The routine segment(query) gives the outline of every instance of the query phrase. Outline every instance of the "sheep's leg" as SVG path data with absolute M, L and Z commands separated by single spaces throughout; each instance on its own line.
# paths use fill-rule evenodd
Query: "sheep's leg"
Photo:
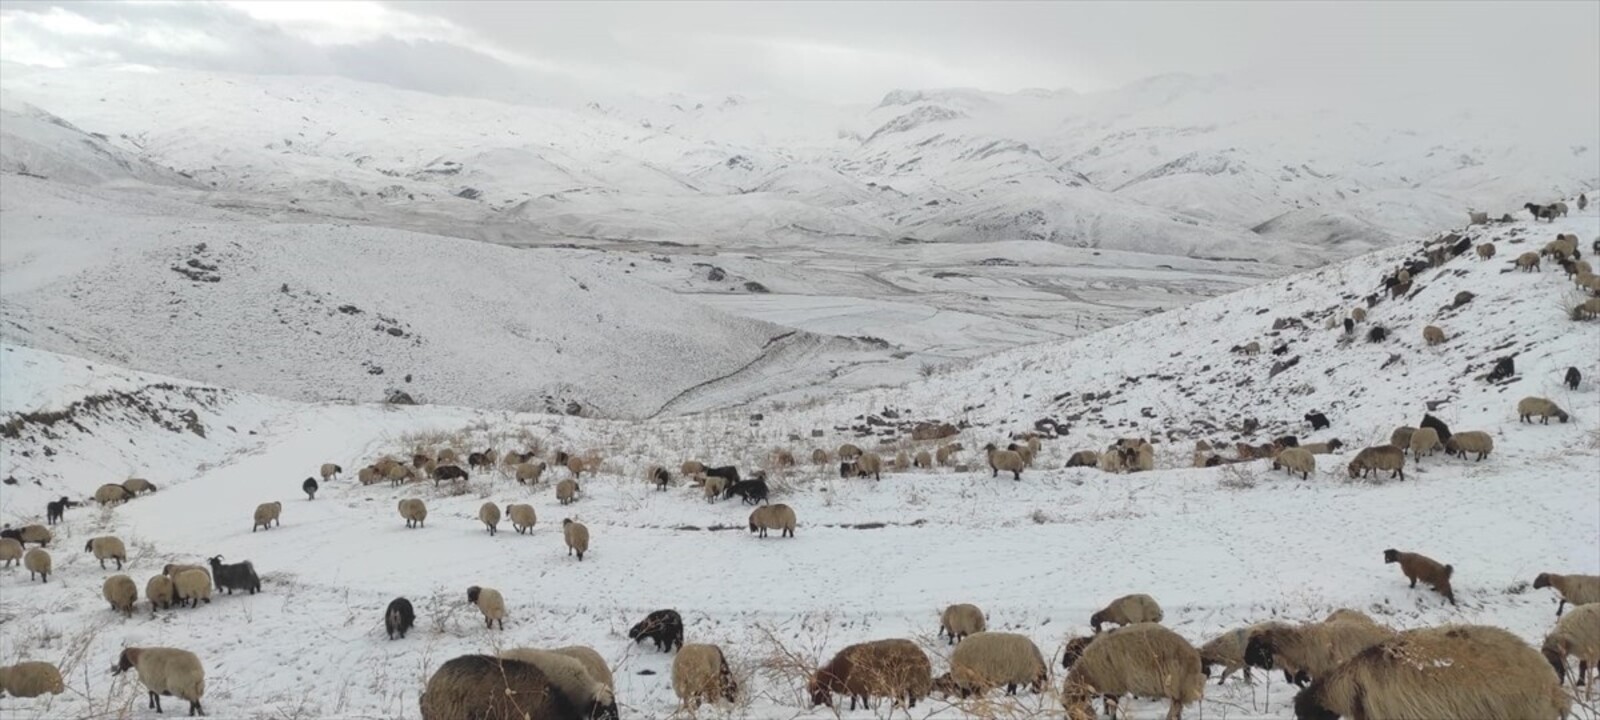
M 1564 598 L 1561 598 L 1558 606 L 1557 617 L 1559 618 L 1562 614 L 1564 607 L 1567 602 Z
M 149 699 L 149 706 L 155 709 L 159 713 L 163 712 L 162 711 L 159 694 L 154 691 L 148 691 Z
M 205 716 L 205 712 L 203 711 L 200 701 L 196 700 L 191 702 L 190 712 L 190 716 Z
M 1166 720 L 1180 720 L 1181 718 L 1182 705 L 1178 700 L 1172 700 L 1169 706 L 1169 710 L 1166 716 Z
M 1417 579 L 1416 577 L 1410 577 L 1410 581 L 1409 588 L 1413 589 L 1416 587 Z

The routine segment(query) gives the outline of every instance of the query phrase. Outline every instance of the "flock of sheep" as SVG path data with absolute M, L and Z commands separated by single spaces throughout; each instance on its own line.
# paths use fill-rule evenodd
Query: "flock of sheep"
M 1565 717 L 1572 700 L 1560 687 L 1572 674 L 1580 686 L 1600 664 L 1600 576 L 1544 573 L 1533 584 L 1559 593 L 1558 619 L 1539 650 L 1501 629 L 1457 624 L 1397 632 L 1352 609 L 1337 611 L 1323 621 L 1296 625 L 1268 621 L 1227 632 L 1197 647 L 1162 624 L 1164 613 L 1153 597 L 1140 594 L 1118 598 L 1089 618 L 1094 635 L 1068 641 L 1061 654 L 1064 673 L 1059 696 L 1070 720 L 1094 718 L 1091 700 L 1099 696 L 1110 714 L 1123 695 L 1168 699 L 1170 719 L 1204 695 L 1205 678 L 1220 666 L 1219 685 L 1238 671 L 1251 683 L 1250 667 L 1280 671 L 1301 688 L 1294 704 L 1299 718 Z M 909 639 L 885 639 L 848 645 L 812 673 L 805 688 L 813 708 L 849 696 L 851 709 L 882 699 L 911 706 L 934 693 L 966 699 L 999 690 L 1045 692 L 1052 671 L 1038 645 L 1022 634 L 991 631 L 981 608 L 957 603 L 941 614 L 938 633 L 954 645 L 948 671 L 935 677 L 929 654 Z M 617 718 L 618 708 L 611 670 L 591 647 L 515 648 L 496 655 L 465 655 L 445 662 L 432 674 L 419 701 L 425 720 L 518 716 L 548 720 Z M 582 499 L 581 480 L 602 468 L 599 454 L 478 451 L 415 448 L 408 460 L 384 456 L 357 471 L 360 484 L 459 483 L 496 468 L 522 485 L 539 485 L 552 465 L 569 473 L 553 485 L 556 502 L 564 507 Z M 630 629 L 629 637 L 675 653 L 670 684 L 685 708 L 737 698 L 738 687 L 720 646 L 685 642 L 682 617 L 674 610 L 658 610 Z M 1388 444 L 1360 449 L 1345 466 L 1352 479 L 1382 472 L 1403 481 L 1407 457 L 1416 463 L 1438 451 L 1482 462 L 1495 449 L 1491 434 L 1481 431 L 1454 432 L 1429 413 L 1418 425 L 1395 428 Z M 790 505 L 770 503 L 765 472 L 742 478 L 737 467 L 690 460 L 676 466 L 708 502 L 739 497 L 750 506 L 749 532 L 794 538 L 798 519 Z M 249 561 L 225 565 L 217 555 L 206 566 L 170 564 L 144 586 L 152 610 L 211 603 L 212 590 L 258 592 L 262 582 Z M 126 648 L 116 662 L 116 673 L 134 669 L 158 712 L 163 694 L 186 700 L 192 714 L 203 714 L 204 668 L 195 654 L 176 648 Z M 1274 467 L 1309 479 L 1320 456 L 1342 451 L 1341 440 L 1306 442 L 1287 434 L 1266 444 L 1235 443 L 1233 457 L 1224 457 L 1208 441 L 1197 441 L 1192 462 L 1198 468 L 1270 458 Z M 955 465 L 964 446 L 947 441 L 929 449 L 886 457 L 849 443 L 809 455 L 816 466 L 838 461 L 841 478 L 880 478 L 883 471 Z M 32 525 L 0 531 L 0 558 L 8 567 L 19 560 L 33 578 L 47 583 L 52 569 L 49 527 Z M 1155 469 L 1156 449 L 1149 439 L 1128 437 L 1100 450 L 1077 450 L 1065 465 L 1128 473 Z M 1388 549 L 1383 562 L 1397 565 L 1413 589 L 1420 580 L 1453 605 L 1453 566 L 1414 552 Z M 1008 472 L 1015 482 L 1041 456 L 1042 436 L 1021 432 L 1004 445 L 985 444 L 982 455 L 994 478 Z M 0 691 L 23 698 L 64 691 L 61 675 L 50 663 L 24 662 L 0 668 Z M 1560 261 L 1581 288 L 1600 293 L 1572 235 L 1561 235 L 1541 251 L 1517 258 L 1515 268 L 1536 270 L 1542 256 Z M 539 520 L 532 504 L 482 504 L 477 517 L 492 537 L 505 517 L 518 534 L 530 532 Z M 1404 296 L 1424 268 L 1443 264 L 1472 246 L 1463 240 L 1430 250 L 1426 265 L 1406 264 L 1383 281 L 1392 296 Z M 474 585 L 465 594 L 490 629 L 503 629 L 507 604 L 498 589 Z M 130 616 L 139 593 L 134 579 L 119 572 L 104 581 L 102 594 L 113 610 Z M 1569 414 L 1546 398 L 1526 397 L 1514 408 L 1521 422 L 1569 421 Z M 101 486 L 93 498 L 104 506 L 124 503 L 158 489 L 143 479 Z M 387 637 L 401 640 L 416 622 L 412 602 L 400 596 L 383 613 Z M 127 552 L 120 538 L 106 536 L 89 539 L 84 550 L 120 571 Z M 567 553 L 582 562 L 591 545 L 589 527 L 568 517 L 561 522 Z M 407 528 L 426 528 L 427 506 L 420 497 L 400 499 L 397 509 Z M 251 532 L 279 528 L 284 505 L 271 501 L 255 508 Z M 345 471 L 329 462 L 301 484 L 308 500 Z M 1349 335 L 1368 318 L 1366 307 L 1327 323 Z M 64 497 L 47 505 L 47 525 L 54 525 L 77 503 Z M 666 491 L 674 474 L 654 465 L 643 474 L 646 481 Z M 1591 298 L 1573 311 L 1579 318 L 1600 315 L 1600 299 Z M 795 466 L 794 453 L 780 448 L 771 455 L 771 467 Z M 1447 340 L 1444 330 L 1430 324 L 1421 331 L 1429 345 Z M 1331 427 L 1323 413 L 1306 415 L 1313 433 Z M 1494 258 L 1494 244 L 1477 246 L 1479 259 Z M 1565 381 L 1575 389 L 1582 376 L 1570 367 Z M 1380 325 L 1366 337 L 1380 343 L 1388 334 Z M 1552 207 L 1529 208 L 1539 218 L 1559 212 Z M 1235 349 L 1253 356 L 1262 346 L 1252 342 Z

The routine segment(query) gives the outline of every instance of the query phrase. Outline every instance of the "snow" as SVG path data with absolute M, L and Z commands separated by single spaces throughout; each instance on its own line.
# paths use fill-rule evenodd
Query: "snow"
M 717 717 L 833 717 L 831 710 L 804 708 L 803 675 L 781 669 L 784 650 L 815 664 L 850 642 L 886 637 L 914 637 L 942 668 L 949 649 L 933 637 L 943 605 L 970 601 L 985 609 L 992 627 L 1027 634 L 1050 655 L 1111 597 L 1145 591 L 1163 603 L 1169 625 L 1197 645 L 1228 629 L 1267 619 L 1310 620 L 1352 606 L 1400 629 L 1450 622 L 1499 624 L 1536 644 L 1554 623 L 1554 595 L 1528 586 L 1537 572 L 1600 572 L 1600 513 L 1596 325 L 1567 318 L 1578 295 L 1560 272 L 1514 273 L 1509 259 L 1564 232 L 1600 236 L 1595 209 L 1550 223 L 1519 222 L 1467 231 L 1500 249 L 1492 262 L 1467 254 L 1418 275 L 1412 295 L 1373 306 L 1368 321 L 1394 331 L 1388 343 L 1343 342 L 1322 320 L 1344 314 L 1417 248 L 1413 242 L 1064 341 L 1016 349 L 948 368 L 910 385 L 800 403 L 771 403 L 636 422 L 459 408 L 295 402 L 219 388 L 200 398 L 154 389 L 163 379 L 102 367 L 91 382 L 80 358 L 8 345 L 1 349 L 8 413 L 36 404 L 54 408 L 105 390 L 143 388 L 168 418 L 193 408 L 208 436 L 159 428 L 140 413 L 84 415 L 79 426 L 24 424 L 0 449 L 0 473 L 22 481 L 0 492 L 0 518 L 36 522 L 44 501 L 138 473 L 162 489 L 113 509 L 73 508 L 51 544 L 58 573 L 44 586 L 15 569 L 0 572 L 0 657 L 62 662 L 70 692 L 48 700 L 0 700 L 9 717 L 109 717 L 143 696 L 130 679 L 107 679 L 102 669 L 123 644 L 165 644 L 194 650 L 208 667 L 207 707 L 217 717 L 417 717 L 416 696 L 430 672 L 453 655 L 516 646 L 592 645 L 614 665 L 625 717 L 671 717 L 670 657 L 626 640 L 626 629 L 650 610 L 673 606 L 685 615 L 689 641 L 721 643 L 745 688 L 739 705 L 706 711 Z M 891 409 L 902 418 L 965 420 L 963 462 L 982 462 L 972 450 L 1047 415 L 1072 422 L 1020 482 L 990 478 L 986 468 L 887 473 L 881 481 L 838 479 L 832 466 L 771 469 L 776 500 L 794 506 L 801 522 L 796 539 L 757 539 L 742 528 L 749 508 L 731 500 L 709 504 L 681 481 L 659 493 L 643 480 L 646 466 L 690 458 L 764 468 L 774 447 L 808 451 L 861 439 L 848 428 Z M 463 488 L 360 486 L 349 477 L 380 454 L 439 447 L 519 449 L 536 440 L 543 450 L 599 451 L 605 463 L 572 507 L 553 502 L 553 469 L 539 487 L 523 487 L 499 472 L 476 472 Z M 223 595 L 198 609 L 116 616 L 98 597 L 105 571 L 76 544 L 105 533 L 124 538 L 138 584 L 169 562 L 249 558 L 264 577 L 260 596 Z M 1350 482 L 1342 467 L 1356 450 L 1419 418 L 1430 400 L 1454 430 L 1485 429 L 1496 438 L 1496 452 L 1481 463 L 1438 455 L 1408 465 L 1405 482 Z M 1193 439 L 1261 441 L 1287 431 L 1308 440 L 1345 439 L 1307 482 L 1271 470 L 1268 460 L 1203 470 L 1189 467 Z M 1291 718 L 1292 691 L 1278 682 L 1250 685 L 1208 685 L 1204 717 Z M 1134 435 L 1158 438 L 1158 470 L 1129 476 L 1061 467 L 1069 453 Z M 1458 607 L 1451 607 L 1380 560 L 1390 546 L 1454 563 Z M 488 536 L 475 512 L 482 502 L 532 502 L 540 517 L 532 534 Z M 464 594 L 473 583 L 502 590 L 511 609 L 505 631 L 485 629 Z M 1531 393 L 1550 397 L 1574 415 L 1571 423 L 1519 424 L 1512 406 Z M 381 610 L 396 595 L 411 598 L 420 626 L 404 641 L 383 638 Z M 558 528 L 563 516 L 588 523 L 594 542 L 583 563 L 566 556 Z M 300 480 L 330 460 L 348 471 L 310 502 L 299 493 Z M 269 499 L 285 502 L 281 528 L 248 533 L 246 516 Z M 427 528 L 407 530 L 394 509 L 400 497 L 423 497 L 430 507 Z M 1517 352 L 1518 376 L 1500 385 L 1473 379 L 1504 353 Z M 1292 341 L 1288 355 L 1235 356 L 1231 345 Z M 1060 714 L 1053 698 L 1022 694 L 1017 715 Z M 1301 415 L 1312 408 L 1328 412 L 1333 428 L 1307 437 Z M 961 709 L 931 700 L 912 717 L 962 717 Z M 1438 348 L 1421 343 L 1422 325 L 1441 325 L 1452 339 Z M 1569 364 L 1589 377 L 1575 392 L 1558 385 Z M 1165 707 L 1137 700 L 1130 717 L 1158 717 Z M 1275 318 L 1301 317 L 1307 329 L 1270 330 Z M 1293 355 L 1300 363 L 1269 379 L 1270 364 Z M 1464 288 L 1477 296 L 1462 308 L 1441 310 Z M 1248 415 L 1262 425 L 1253 434 L 1229 429 Z M 882 717 L 888 708 L 840 713 L 847 718 Z

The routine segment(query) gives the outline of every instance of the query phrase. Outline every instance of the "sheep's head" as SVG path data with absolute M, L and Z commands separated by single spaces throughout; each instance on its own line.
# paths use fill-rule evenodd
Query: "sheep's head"
M 467 590 L 467 599 L 469 603 L 477 603 L 481 593 L 481 588 L 478 586 L 470 586 Z
M 112 675 L 120 674 L 134 667 L 138 660 L 140 649 L 136 648 L 125 648 L 120 655 L 117 663 L 112 669 Z
M 1549 573 L 1540 573 L 1533 582 L 1533 588 L 1538 589 L 1549 587 L 1551 578 Z
M 832 706 L 832 694 L 824 684 L 821 679 L 821 670 L 808 681 L 807 691 L 813 708 L 822 705 Z
M 1099 633 L 1101 631 L 1101 627 L 1107 620 L 1105 611 L 1103 610 L 1095 613 L 1091 616 L 1090 623 L 1095 633 Z
M 1252 636 L 1247 644 L 1244 656 L 1245 661 L 1248 666 L 1270 670 L 1274 667 L 1275 643 L 1270 632 L 1262 632 Z
M 1349 477 L 1353 479 L 1359 477 L 1361 470 L 1357 462 L 1353 461 L 1347 466 Z
M 951 673 L 946 672 L 934 678 L 932 684 L 932 691 L 939 693 L 944 697 L 950 697 L 958 694 L 958 688 L 952 677 Z
M 611 690 L 597 683 L 589 713 L 587 717 L 593 720 L 619 720 L 619 712 L 617 703 Z
M 1569 643 L 1562 639 L 1552 637 L 1545 640 L 1541 652 L 1544 657 L 1551 665 L 1563 685 L 1567 678 L 1567 669 L 1566 658 L 1569 653 Z
M 1062 661 L 1063 668 L 1070 669 L 1082 656 L 1088 645 L 1095 639 L 1091 636 L 1089 637 L 1076 637 L 1068 640 L 1063 650 Z
M 1560 422 L 1564 424 L 1568 422 L 1569 418 L 1569 414 L 1566 412 L 1561 410 L 1557 410 L 1555 414 L 1558 418 Z
M 1322 702 L 1323 685 L 1319 683 L 1314 683 L 1297 694 L 1294 703 L 1295 715 L 1298 720 L 1337 720 L 1339 715 L 1326 707 Z

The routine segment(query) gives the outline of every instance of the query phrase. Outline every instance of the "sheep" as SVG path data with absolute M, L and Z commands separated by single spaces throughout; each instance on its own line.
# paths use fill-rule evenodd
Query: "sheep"
M 478 516 L 480 520 L 487 528 L 491 537 L 496 535 L 498 525 L 501 519 L 501 513 L 499 507 L 492 502 L 486 502 L 480 506 Z
M 1488 260 L 1493 258 L 1496 253 L 1496 246 L 1491 242 L 1486 242 L 1476 246 L 1476 255 L 1482 260 Z
M 1530 203 L 1525 203 L 1524 208 L 1536 219 L 1543 219 L 1553 222 L 1555 215 L 1554 207 Z
M 578 561 L 582 562 L 584 554 L 588 551 L 590 540 L 589 530 L 586 526 L 569 518 L 564 518 L 563 523 L 563 534 L 566 545 L 569 550 L 569 556 L 576 554 Z
M 1488 433 L 1481 431 L 1466 431 L 1453 434 L 1451 438 L 1444 443 L 1445 452 L 1452 456 L 1460 456 L 1464 459 L 1470 454 L 1476 454 L 1476 460 L 1480 461 L 1486 457 L 1493 451 L 1494 445 L 1492 437 Z
M 1142 442 L 1134 449 L 1134 459 L 1130 466 L 1130 471 L 1149 471 L 1154 469 L 1154 450 L 1152 445 L 1147 442 Z
M 1593 319 L 1600 316 L 1600 297 L 1590 297 L 1573 308 L 1572 313 L 1573 317 L 1578 320 Z
M 1528 423 L 1532 422 L 1531 418 L 1536 415 L 1541 416 L 1541 424 L 1547 424 L 1551 416 L 1557 417 L 1561 423 L 1566 423 L 1569 419 L 1569 415 L 1552 401 L 1544 398 L 1529 396 L 1520 400 L 1517 406 L 1517 411 L 1521 422 Z
M 1170 700 L 1167 720 L 1176 720 L 1181 717 L 1182 706 L 1201 700 L 1205 682 L 1199 654 L 1187 641 L 1169 629 L 1153 623 L 1122 628 L 1097 636 L 1083 648 L 1081 656 L 1072 663 L 1064 682 L 1062 702 L 1071 720 L 1094 718 L 1089 702 L 1095 694 L 1103 697 L 1108 715 L 1114 716 L 1118 698 L 1126 694 Z
M 992 477 L 997 477 L 1001 470 L 1012 472 L 1014 481 L 1020 481 L 1020 475 L 1025 466 L 1023 459 L 1017 452 L 1009 450 L 1000 450 L 991 442 L 985 446 L 985 450 L 989 464 L 992 470 Z
M 0 538 L 0 560 L 5 561 L 5 567 L 10 567 L 21 560 L 23 556 L 23 547 L 21 543 L 12 538 L 7 537 L 5 538 Z
M 1248 665 L 1266 670 L 1281 669 L 1289 680 L 1301 686 L 1315 679 L 1321 678 L 1345 661 L 1371 646 L 1394 636 L 1392 629 L 1368 621 L 1343 619 L 1298 625 L 1275 624 L 1254 630 L 1247 641 L 1244 658 Z
M 584 458 L 576 456 L 571 456 L 564 465 L 569 471 L 573 479 L 579 478 L 585 470 L 596 469 L 598 468 L 590 468 L 589 464 Z
M 505 509 L 505 516 L 510 519 L 514 529 L 519 535 L 530 531 L 536 523 L 537 518 L 535 510 L 531 504 L 508 504 Z
M 398 508 L 399 513 L 406 522 L 406 528 L 423 527 L 427 516 L 427 510 L 423 500 L 416 498 L 407 498 L 399 501 Z
M 1006 686 L 1006 695 L 1014 695 L 1018 687 L 1026 685 L 1035 693 L 1041 693 L 1048 680 L 1048 668 L 1038 647 L 1027 637 L 1019 634 L 999 632 L 977 632 L 962 640 L 950 657 L 950 672 L 934 680 L 934 686 L 947 694 L 958 693 L 963 699 L 975 694 L 983 696 L 995 687 Z
M 1343 442 L 1335 438 L 1324 442 L 1303 444 L 1301 448 L 1314 455 L 1327 454 L 1340 450 L 1343 446 Z
M 1347 317 L 1342 320 L 1344 335 L 1350 335 L 1354 333 L 1355 323 L 1353 319 Z
M 723 479 L 730 485 L 740 482 L 740 477 L 736 466 L 728 466 L 711 467 L 704 469 L 703 474 L 706 478 L 715 477 L 719 477 Z
M 1248 356 L 1257 355 L 1259 354 L 1261 348 L 1259 342 L 1255 341 L 1250 342 L 1238 347 L 1238 351 Z
M 727 488 L 726 479 L 719 477 L 706 477 L 702 489 L 703 494 L 708 503 L 713 502 L 722 495 Z
M 152 614 L 157 609 L 167 609 L 171 607 L 176 599 L 175 588 L 171 579 L 164 574 L 154 576 L 147 582 L 145 594 L 151 606 Z
M 975 605 L 962 603 L 948 606 L 941 614 L 939 636 L 948 637 L 947 645 L 952 645 L 968 635 L 985 631 L 987 628 L 984 613 Z
M 1452 435 L 1448 425 L 1438 418 L 1426 412 L 1419 424 L 1419 428 L 1431 428 L 1436 432 L 1438 440 L 1442 442 L 1449 439 Z
M 1291 477 L 1294 472 L 1300 472 L 1303 479 L 1309 479 L 1309 474 L 1315 471 L 1315 461 L 1314 454 L 1306 448 L 1292 447 L 1281 451 L 1273 462 L 1273 468 L 1278 470 L 1281 466 Z
M 1159 605 L 1152 597 L 1146 594 L 1131 594 L 1117 598 L 1091 616 L 1090 623 L 1096 633 L 1101 632 L 1101 626 L 1108 622 L 1123 626 L 1139 623 L 1159 623 L 1165 616 Z
M 1125 469 L 1125 460 L 1123 452 L 1114 445 L 1099 455 L 1099 469 L 1105 472 L 1119 472 Z
M 1403 450 L 1409 448 L 1412 435 L 1416 432 L 1417 428 L 1409 426 L 1399 426 L 1391 433 L 1390 444 Z
M 52 533 L 44 526 L 36 524 L 32 524 L 17 528 L 13 528 L 9 525 L 4 526 L 4 529 L 0 529 L 0 538 L 8 538 L 14 540 L 24 547 L 30 543 L 37 543 L 42 547 L 46 547 L 53 537 Z
M 1375 325 L 1369 329 L 1366 338 L 1367 342 L 1372 343 L 1381 343 L 1387 339 L 1388 331 L 1383 325 Z
M 1433 427 L 1420 427 L 1411 435 L 1409 450 L 1413 459 L 1417 460 L 1430 455 L 1441 445 L 1439 434 Z
M 432 474 L 432 478 L 435 482 L 436 488 L 444 480 L 458 481 L 467 482 L 470 478 L 466 471 L 455 465 L 440 464 L 433 469 Z
M 1568 206 L 1563 202 L 1558 201 L 1549 206 L 1552 211 L 1557 215 L 1564 218 L 1568 212 Z
M 383 479 L 383 474 L 374 466 L 367 466 L 358 471 L 358 480 L 362 486 L 375 484 Z
M 467 590 L 467 601 L 477 607 L 485 618 L 486 628 L 493 629 L 497 624 L 499 629 L 504 630 L 504 620 L 507 614 L 503 598 L 500 592 L 494 589 L 472 585 Z
M 585 664 L 572 657 L 550 651 L 527 648 L 514 648 L 499 653 L 499 658 L 532 664 L 543 673 L 557 692 L 565 697 L 581 713 L 581 717 L 597 720 L 617 720 L 618 710 L 612 689 L 590 674 Z
M 1366 448 L 1360 451 L 1348 466 L 1348 473 L 1352 479 L 1366 476 L 1381 470 L 1391 471 L 1390 477 L 1404 481 L 1404 470 L 1405 458 L 1402 450 L 1393 444 Z
M 858 446 L 848 443 L 840 445 L 835 454 L 842 460 L 852 460 L 858 458 L 862 455 L 862 451 Z
M 302 482 L 302 489 L 308 497 L 308 500 L 315 500 L 315 495 L 319 488 L 317 481 L 313 478 L 309 477 Z
M 392 463 L 384 468 L 381 472 L 384 478 L 388 479 L 392 486 L 397 486 L 412 479 L 415 471 L 399 463 Z
M 913 459 L 913 464 L 916 468 L 923 469 L 931 469 L 933 466 L 933 458 L 931 453 L 926 450 L 921 450 L 916 453 Z
M 723 491 L 723 498 L 727 499 L 737 495 L 742 498 L 742 503 L 754 505 L 768 502 L 769 490 L 767 483 L 763 480 L 747 480 L 732 484 Z
M 269 529 L 274 525 L 282 524 L 279 519 L 282 505 L 280 501 L 259 504 L 254 512 L 253 519 L 252 532 L 255 532 L 257 527 L 264 529 Z
M 811 460 L 814 465 L 826 465 L 830 463 L 830 458 L 829 454 L 825 449 L 819 448 L 815 448 L 811 454 Z
M 239 563 L 225 564 L 221 562 L 223 556 L 219 555 L 208 559 L 217 590 L 226 590 L 230 596 L 235 589 L 246 591 L 253 595 L 260 591 L 261 583 L 252 563 L 247 560 Z
M 693 460 L 689 460 L 682 463 L 680 467 L 680 473 L 685 477 L 698 481 L 702 478 L 706 468 L 700 461 Z
M 665 491 L 670 483 L 671 479 L 670 473 L 664 468 L 658 465 L 652 465 L 647 471 L 646 476 L 646 480 L 654 484 L 655 488 L 659 491 Z
M 130 478 L 122 483 L 123 488 L 132 496 L 135 496 L 149 492 L 153 493 L 157 491 L 157 486 L 145 479 L 141 478 Z
M 1410 581 L 1409 587 L 1414 588 L 1419 579 L 1431 585 L 1436 592 L 1441 594 L 1453 607 L 1456 603 L 1450 581 L 1453 574 L 1453 566 L 1440 563 L 1426 556 L 1415 553 L 1403 552 L 1393 549 L 1385 549 L 1384 560 L 1386 564 L 1399 563 L 1403 573 Z
M 519 484 L 538 484 L 546 466 L 542 461 L 533 461 L 521 463 L 515 466 L 514 474 L 516 479 Z
M 1549 256 L 1559 260 L 1571 257 L 1575 258 L 1577 254 L 1577 236 L 1573 234 L 1558 234 L 1555 240 L 1548 243 L 1542 247 L 1538 254 L 1542 256 Z
M 581 488 L 575 479 L 569 478 L 559 481 L 555 488 L 556 497 L 560 505 L 568 505 L 575 501 L 575 496 Z
M 1567 716 L 1571 701 L 1561 690 L 1559 682 L 1537 652 L 1523 640 L 1502 629 L 1484 626 L 1447 625 L 1408 631 L 1369 647 L 1300 692 L 1294 700 L 1295 716 L 1304 720 L 1332 720 L 1338 717 L 1395 720 L 1435 720 L 1441 718 L 1519 718 L 1549 720 Z
M 1526 272 L 1536 272 L 1540 271 L 1540 258 L 1538 252 L 1529 251 L 1521 254 L 1515 261 L 1515 267 Z
M 162 574 L 170 578 L 176 578 L 177 574 L 189 570 L 197 570 L 206 575 L 208 585 L 210 581 L 209 571 L 205 566 L 189 564 L 182 564 L 170 563 L 163 566 Z
M 957 453 L 963 449 L 960 443 L 951 443 L 939 447 L 935 452 L 935 462 L 941 466 L 948 466 Z
M 666 652 L 671 652 L 675 646 L 681 650 L 684 646 L 683 640 L 684 628 L 681 616 L 677 611 L 670 609 L 662 609 L 651 612 L 641 621 L 630 628 L 628 638 L 637 644 L 646 639 L 653 641 L 657 649 Z
M 888 639 L 850 645 L 838 652 L 830 661 L 815 672 L 806 686 L 813 707 L 827 705 L 832 707 L 834 694 L 848 694 L 851 699 L 850 709 L 855 710 L 858 699 L 864 708 L 871 697 L 890 697 L 896 705 L 904 701 L 907 707 L 915 707 L 917 700 L 927 696 L 932 686 L 931 664 L 922 649 L 907 639 Z
M 1243 676 L 1246 683 L 1254 683 L 1249 667 L 1245 660 L 1245 653 L 1249 640 L 1255 633 L 1278 627 L 1286 627 L 1284 623 L 1273 621 L 1267 621 L 1250 626 L 1233 629 L 1215 638 L 1198 648 L 1202 664 L 1202 673 L 1209 677 L 1211 665 L 1221 665 L 1223 669 L 1217 684 L 1223 685 L 1229 676 L 1235 672 L 1243 671 Z
M 672 665 L 672 683 L 674 691 L 683 706 L 694 710 L 703 702 L 717 702 L 718 697 L 733 702 L 738 689 L 723 653 L 719 646 L 708 644 L 690 644 L 682 647 Z
M 338 480 L 338 475 L 343 472 L 342 467 L 334 463 L 323 463 L 319 469 L 319 474 L 323 482 L 331 480 Z
M 1579 666 L 1574 686 L 1584 686 L 1592 669 L 1600 672 L 1600 605 L 1591 604 L 1575 608 L 1573 613 L 1559 619 L 1554 628 L 1545 638 L 1542 649 L 1542 653 L 1554 669 L 1564 685 L 1567 675 L 1567 656 L 1579 657 Z M 1586 697 L 1592 696 L 1593 683 L 1589 682 Z
M 48 583 L 48 577 L 52 570 L 52 559 L 49 553 L 41 548 L 34 548 L 27 551 L 23 558 L 23 564 L 30 574 L 30 582 L 37 575 L 42 583 Z
M 1430 325 L 1423 328 L 1423 337 L 1427 345 L 1437 345 L 1445 342 L 1447 338 L 1443 330 L 1436 326 Z
M 781 503 L 776 505 L 758 506 L 751 514 L 749 520 L 749 528 L 751 532 L 759 532 L 758 537 L 765 538 L 770 529 L 780 529 L 780 537 L 793 537 L 796 523 L 795 513 L 790 506 Z
M 614 679 L 611 671 L 605 660 L 591 647 L 578 645 L 551 648 L 549 652 L 565 656 L 579 661 L 592 678 L 614 691 L 615 687 Z
M 125 502 L 133 496 L 122 484 L 109 483 L 100 486 L 93 495 L 94 500 L 103 505 L 112 505 Z
M 893 462 L 892 467 L 895 472 L 905 472 L 911 468 L 911 457 L 906 451 L 900 451 L 896 453 Z
M 857 477 L 873 476 L 875 480 L 881 480 L 882 458 L 877 453 L 865 452 L 856 458 L 854 465 L 854 471 Z
M 397 597 L 387 606 L 384 616 L 384 621 L 387 638 L 392 641 L 397 637 L 404 640 L 405 634 L 414 626 L 415 616 L 413 606 L 406 597 Z
M 772 454 L 771 461 L 773 466 L 781 468 L 792 467 L 796 464 L 795 458 L 792 452 L 786 449 L 778 448 Z
M 445 662 L 429 679 L 418 701 L 422 720 L 465 720 L 469 719 L 496 720 L 577 720 L 583 716 L 579 709 L 533 664 L 517 660 L 498 658 L 486 655 L 462 655 Z
M 1084 450 L 1073 453 L 1069 458 L 1066 464 L 1067 468 L 1078 467 L 1097 467 L 1099 463 L 1099 455 L 1096 451 L 1090 450 Z
M 1311 426 L 1313 432 L 1331 427 L 1331 424 L 1325 414 L 1319 411 L 1313 410 L 1305 414 L 1304 418 Z
M 175 594 L 179 605 L 193 608 L 198 606 L 201 602 L 210 603 L 212 583 L 209 573 L 199 569 L 184 569 L 172 575 Z
M 20 698 L 32 698 L 48 693 L 54 695 L 60 695 L 65 689 L 62 677 L 57 667 L 50 663 L 35 661 L 24 661 L 8 666 L 0 666 L 0 697 L 9 695 Z
M 1571 574 L 1540 573 L 1533 582 L 1534 589 L 1552 587 L 1556 589 L 1560 600 L 1556 616 L 1561 617 L 1565 605 L 1569 603 L 1578 606 L 1600 603 L 1600 576 Z
M 110 604 L 113 610 L 123 612 L 127 617 L 131 617 L 133 608 L 138 596 L 136 584 L 129 576 L 120 574 L 111 576 L 104 581 L 102 589 L 103 596 Z
M 1365 322 L 1367 318 L 1367 308 L 1357 307 L 1352 309 L 1349 315 L 1350 319 L 1357 323 Z
M 103 536 L 91 539 L 85 545 L 85 552 L 93 552 L 94 556 L 99 560 L 101 568 L 104 569 L 106 559 L 113 559 L 116 563 L 116 569 L 121 570 L 126 558 L 126 551 L 123 542 L 115 536 Z

